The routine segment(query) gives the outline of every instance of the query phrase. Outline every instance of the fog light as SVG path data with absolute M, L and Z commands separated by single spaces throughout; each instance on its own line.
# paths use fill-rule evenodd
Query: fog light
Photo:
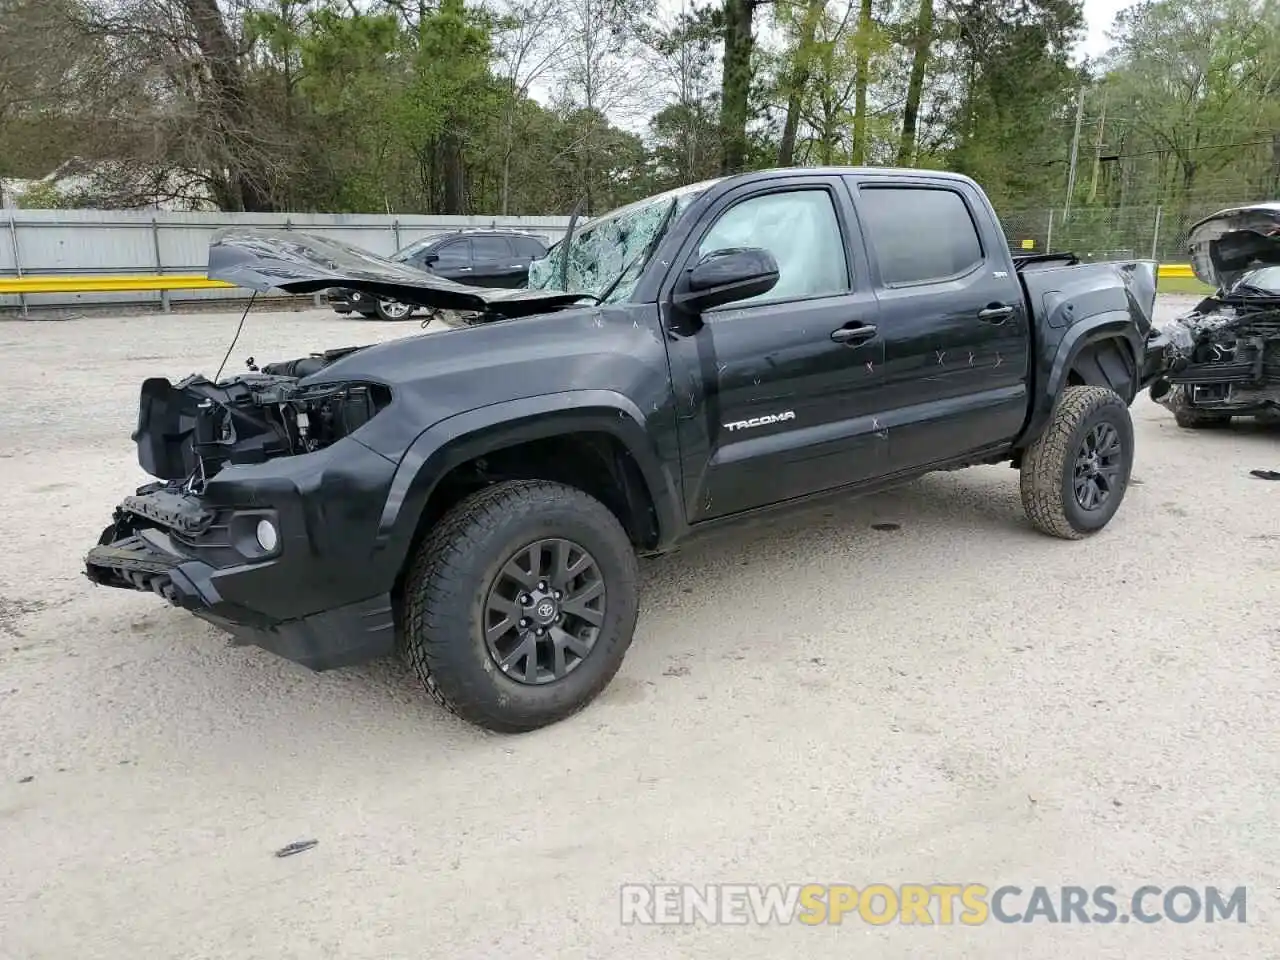
M 258 543 L 263 550 L 269 553 L 274 552 L 278 545 L 280 539 L 276 528 L 268 519 L 263 519 L 258 522 L 256 529 L 256 536 Z
M 350 299 L 353 301 L 358 301 L 362 299 L 361 293 L 357 292 L 352 292 L 350 295 Z

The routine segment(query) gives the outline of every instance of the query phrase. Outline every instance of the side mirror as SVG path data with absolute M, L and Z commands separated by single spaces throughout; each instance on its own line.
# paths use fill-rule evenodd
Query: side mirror
M 673 298 L 675 304 L 686 311 L 697 313 L 716 307 L 757 296 L 772 289 L 779 279 L 779 269 L 775 258 L 769 251 L 762 248 L 737 248 L 715 251 L 707 254 L 687 273 L 678 287 Z
M 428 254 L 422 257 L 421 262 L 424 266 L 430 266 L 438 262 L 440 258 L 438 254 Z

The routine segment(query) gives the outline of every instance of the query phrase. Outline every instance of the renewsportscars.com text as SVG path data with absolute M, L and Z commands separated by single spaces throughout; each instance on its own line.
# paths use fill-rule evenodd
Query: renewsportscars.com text
M 1126 924 L 1246 922 L 1247 888 L 1142 885 L 1125 894 L 1112 886 L 1033 886 L 929 883 L 892 885 L 880 883 L 865 886 L 818 884 L 766 885 L 736 884 L 631 884 L 621 887 L 621 922 L 627 925 L 744 925 L 835 925 L 847 923 L 926 925 L 1043 924 Z

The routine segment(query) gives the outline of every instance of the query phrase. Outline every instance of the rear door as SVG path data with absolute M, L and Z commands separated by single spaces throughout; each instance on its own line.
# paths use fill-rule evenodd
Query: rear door
M 737 247 L 762 247 L 774 253 L 781 276 L 773 291 L 706 312 L 688 333 L 680 334 L 671 323 L 668 350 L 680 419 L 678 425 L 688 519 L 695 523 L 866 480 L 883 471 L 884 457 L 876 416 L 883 346 L 876 336 L 877 305 L 853 222 L 848 195 L 838 178 L 817 175 L 748 183 L 718 199 L 680 250 L 673 279 L 711 252 Z
M 885 354 L 884 378 L 881 390 L 882 422 L 888 432 L 889 472 L 908 471 L 1001 444 L 1019 434 L 1029 408 L 1030 338 L 1028 310 L 1004 240 L 981 193 L 963 180 L 850 175 L 850 182 L 871 264 Z
M 527 281 L 529 268 L 532 262 L 544 258 L 547 253 L 547 247 L 538 239 L 532 236 L 514 236 L 509 239 L 517 255 L 516 259 L 519 269 L 517 280 L 512 286 L 523 286 Z

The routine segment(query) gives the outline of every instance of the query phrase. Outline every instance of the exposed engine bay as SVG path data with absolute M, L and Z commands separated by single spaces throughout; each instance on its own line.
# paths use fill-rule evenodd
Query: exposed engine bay
M 137 428 L 133 436 L 143 470 L 162 481 L 184 481 L 187 491 L 199 493 L 206 481 L 228 464 L 254 464 L 275 457 L 313 452 L 325 448 L 365 424 L 390 401 L 390 389 L 377 383 L 337 382 L 303 385 L 299 381 L 361 348 L 348 347 L 257 368 L 250 358 L 248 372 L 214 382 L 201 375 L 192 375 L 175 384 L 164 378 L 150 378 L 142 384 Z
M 1189 233 L 1189 251 L 1195 276 L 1203 283 L 1214 287 L 1216 292 L 1166 327 L 1165 374 L 1151 386 L 1150 396 L 1173 411 L 1183 427 L 1225 422 L 1233 416 L 1253 416 L 1269 419 L 1280 416 L 1280 203 L 1265 203 L 1224 210 L 1193 225 Z
M 1166 352 L 1167 374 L 1152 389 L 1152 398 L 1169 405 L 1177 404 L 1179 391 L 1193 406 L 1247 412 L 1272 406 L 1280 411 L 1280 297 L 1269 303 L 1226 302 L 1212 297 L 1198 305 L 1192 312 L 1176 320 L 1166 331 L 1170 339 Z

